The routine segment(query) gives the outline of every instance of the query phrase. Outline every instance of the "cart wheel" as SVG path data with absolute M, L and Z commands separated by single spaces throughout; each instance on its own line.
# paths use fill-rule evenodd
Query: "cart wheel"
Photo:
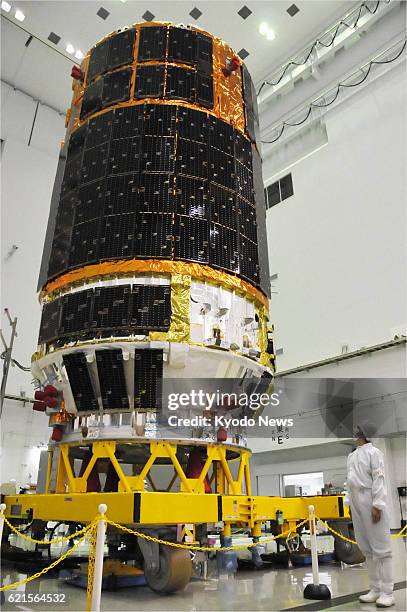
M 357 545 L 346 541 L 341 538 L 335 536 L 334 540 L 334 549 L 337 560 L 341 561 L 349 565 L 360 564 L 366 559 Z M 346 521 L 336 522 L 332 525 L 335 530 L 350 539 L 355 539 L 353 528 L 350 522 Z
M 192 564 L 189 551 L 185 549 L 177 549 L 166 546 L 160 546 L 159 557 L 160 566 L 158 571 L 154 571 L 145 565 L 144 570 L 146 582 L 153 591 L 164 594 L 178 591 L 183 589 L 189 583 L 192 573 Z

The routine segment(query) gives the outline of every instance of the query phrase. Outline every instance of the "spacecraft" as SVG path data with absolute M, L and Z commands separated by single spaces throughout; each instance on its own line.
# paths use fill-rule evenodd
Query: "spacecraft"
M 240 404 L 217 395 L 233 380 L 245 391 L 270 391 L 274 356 L 268 309 L 269 279 L 264 196 L 259 148 L 256 93 L 246 65 L 224 41 L 195 27 L 148 22 L 114 32 L 95 45 L 72 71 L 73 94 L 55 180 L 38 287 L 42 311 L 37 351 L 31 359 L 36 388 L 33 408 L 47 416 L 51 431 L 48 450 L 41 455 L 36 495 L 6 495 L 6 515 L 15 525 L 26 524 L 36 539 L 44 539 L 49 520 L 69 525 L 68 529 L 94 521 L 100 504 L 107 505 L 107 516 L 117 527 L 106 532 L 109 552 L 108 573 L 114 560 L 117 575 L 143 571 L 147 584 L 159 594 L 181 590 L 192 577 L 191 543 L 208 546 L 210 532 L 219 534 L 222 545 L 230 546 L 233 526 L 244 530 L 256 544 L 266 521 L 274 534 L 295 533 L 311 502 L 319 516 L 334 522 L 335 530 L 350 533 L 341 495 L 295 499 L 252 495 L 246 433 L 239 417 L 253 416 Z M 198 378 L 199 394 L 212 400 L 195 412 L 188 403 L 171 415 L 191 417 L 171 431 L 166 414 L 172 410 L 174 397 Z M 360 563 L 360 551 L 341 549 L 339 537 L 335 545 L 339 559 Z M 137 534 L 122 531 L 120 526 L 135 526 Z
M 39 284 L 42 314 L 39 338 L 32 369 L 38 385 L 34 409 L 48 413 L 53 442 L 82 440 L 91 434 L 98 438 L 123 438 L 145 433 L 161 406 L 163 381 L 169 378 L 223 378 L 270 377 L 272 354 L 268 316 L 269 279 L 264 196 L 258 140 L 258 118 L 255 90 L 247 68 L 231 48 L 221 40 L 196 28 L 149 22 L 112 33 L 92 48 L 80 66 L 73 69 L 73 100 L 67 115 L 67 136 L 63 146 L 53 194 Z
M 159 419 L 165 405 L 164 385 L 170 380 L 257 380 L 260 389 L 268 389 L 272 375 L 273 352 L 268 311 L 269 279 L 264 196 L 259 148 L 256 94 L 248 69 L 232 49 L 220 39 L 194 27 L 151 22 L 136 25 L 114 32 L 95 45 L 73 72 L 73 98 L 66 120 L 67 134 L 61 152 L 53 194 L 38 288 L 42 310 L 37 352 L 33 355 L 32 370 L 37 386 L 33 408 L 48 415 L 51 437 L 43 493 L 138 492 L 154 487 L 149 470 L 154 463 L 173 465 L 180 492 L 192 493 L 250 492 L 248 454 L 242 428 L 182 428 L 176 431 L 176 445 Z M 148 579 L 155 590 L 175 590 L 168 575 L 161 588 L 157 577 Z M 214 406 L 212 415 L 228 410 L 235 416 L 243 411 L 237 406 Z M 237 480 L 228 467 L 228 460 L 241 460 Z

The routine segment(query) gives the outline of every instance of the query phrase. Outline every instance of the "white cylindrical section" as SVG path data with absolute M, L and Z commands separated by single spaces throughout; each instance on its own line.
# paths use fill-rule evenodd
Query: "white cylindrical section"
M 95 552 L 95 562 L 93 584 L 91 604 L 91 612 L 100 612 L 101 595 L 103 572 L 104 548 L 106 527 L 105 522 L 102 517 L 98 522 Z M 107 508 L 106 504 L 99 504 L 99 513 L 103 516 L 106 512 Z
M 4 512 L 6 508 L 6 504 L 2 503 L 1 505 L 0 503 L 0 548 L 1 546 L 2 536 L 3 532 L 4 522 Z
M 319 585 L 319 579 L 318 556 L 317 550 L 316 529 L 314 507 L 313 505 L 309 505 L 309 523 L 310 533 L 311 555 L 312 565 L 313 585 Z

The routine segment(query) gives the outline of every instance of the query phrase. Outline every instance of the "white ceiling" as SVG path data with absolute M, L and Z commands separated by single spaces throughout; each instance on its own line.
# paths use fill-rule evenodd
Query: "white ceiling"
M 70 71 L 74 59 L 65 52 L 67 42 L 84 52 L 108 33 L 126 25 L 140 21 L 147 10 L 155 15 L 156 20 L 196 25 L 224 39 L 237 51 L 244 48 L 251 53 L 245 61 L 257 84 L 275 68 L 287 60 L 343 14 L 359 3 L 354 1 L 318 0 L 294 0 L 300 10 L 293 18 L 286 12 L 293 0 L 252 1 L 248 0 L 214 0 L 150 1 L 144 2 L 132 0 L 58 1 L 9 1 L 13 7 L 9 14 L 2 13 L 2 55 L 1 76 L 3 80 L 63 113 L 69 104 L 71 97 L 71 86 Z M 275 32 L 275 38 L 272 42 L 259 34 L 259 24 L 265 20 Z M 16 22 L 13 15 L 15 7 L 20 9 L 27 15 L 23 23 Z M 47 40 L 51 30 L 62 38 L 58 45 L 54 45 Z M 253 13 L 243 20 L 237 12 L 246 5 Z M 106 20 L 101 19 L 96 13 L 101 6 L 111 13 Z M 203 15 L 196 21 L 188 14 L 196 6 Z M 24 46 L 30 34 L 35 35 L 28 47 Z

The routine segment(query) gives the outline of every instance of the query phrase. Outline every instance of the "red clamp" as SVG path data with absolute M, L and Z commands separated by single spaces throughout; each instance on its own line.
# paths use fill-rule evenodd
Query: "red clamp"
M 51 437 L 52 440 L 57 442 L 61 441 L 63 434 L 63 432 L 61 428 L 57 426 L 54 426 Z
M 83 82 L 84 78 L 84 76 L 79 66 L 75 65 L 72 68 L 71 73 L 71 77 L 82 82 Z
M 33 404 L 33 410 L 43 412 L 46 410 L 46 405 L 44 401 L 34 401 Z
M 232 57 L 232 59 L 226 61 L 226 64 L 224 69 L 223 70 L 225 76 L 229 76 L 237 70 L 241 64 L 241 61 L 239 57 L 235 55 L 235 56 Z
M 227 439 L 227 434 L 228 436 L 226 429 L 222 427 L 220 427 L 217 432 L 217 441 L 220 442 L 225 442 Z
M 54 408 L 58 407 L 62 398 L 62 393 L 59 394 L 57 389 L 52 385 L 46 385 L 43 391 L 41 390 L 36 390 L 34 394 L 35 400 L 33 404 L 33 410 L 45 412 L 46 408 Z

